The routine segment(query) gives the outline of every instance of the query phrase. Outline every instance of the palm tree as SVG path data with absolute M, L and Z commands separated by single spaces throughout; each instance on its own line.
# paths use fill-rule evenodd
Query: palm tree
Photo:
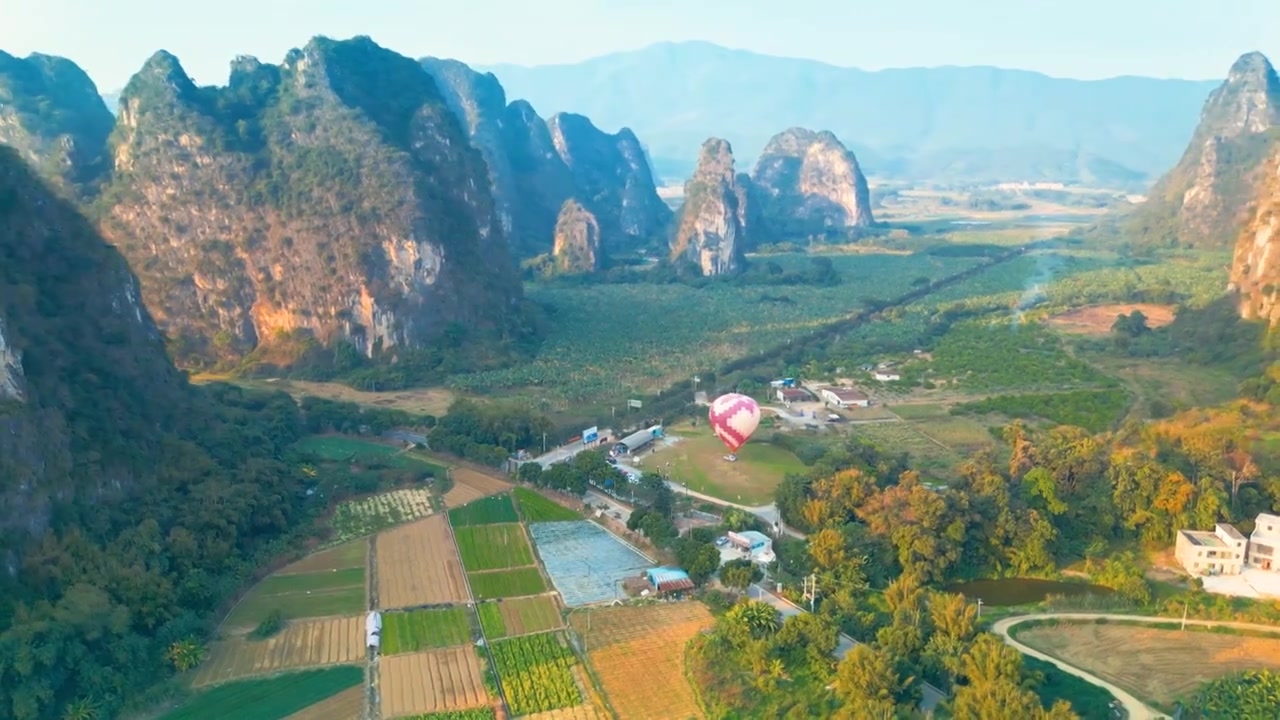
M 774 634 L 778 628 L 778 611 L 772 606 L 766 603 L 758 601 L 749 601 L 735 607 L 731 612 L 733 622 L 739 624 L 752 638 L 761 638 Z
M 173 642 L 166 652 L 166 657 L 178 672 L 184 672 L 197 666 L 204 659 L 205 649 L 194 637 Z
M 69 704 L 63 714 L 63 720 L 97 720 L 100 716 L 97 704 L 89 698 L 81 698 Z

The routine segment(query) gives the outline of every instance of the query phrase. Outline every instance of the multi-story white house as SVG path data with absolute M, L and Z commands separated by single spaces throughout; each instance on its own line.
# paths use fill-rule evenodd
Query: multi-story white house
M 1246 569 L 1255 569 L 1280 572 L 1280 516 L 1263 513 L 1256 518 L 1254 532 L 1247 538 L 1230 524 L 1218 523 L 1213 531 L 1180 530 L 1176 537 L 1175 556 L 1184 569 L 1194 575 L 1235 575 Z

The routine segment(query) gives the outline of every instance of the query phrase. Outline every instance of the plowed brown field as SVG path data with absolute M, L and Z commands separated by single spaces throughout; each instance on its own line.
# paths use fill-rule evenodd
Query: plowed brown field
M 345 691 L 287 717 L 283 720 L 358 720 L 362 717 L 365 703 L 365 690 L 361 685 Z
M 193 684 L 199 686 L 288 669 L 362 662 L 365 657 L 364 617 L 353 617 L 290 621 L 279 634 L 265 640 L 256 641 L 240 636 L 215 644 L 208 659 L 201 665 Z
M 511 484 L 495 476 L 483 473 L 467 468 L 454 466 L 450 470 L 450 476 L 454 485 L 444 497 L 446 506 L 451 508 L 460 506 L 481 498 L 507 491 L 511 488 Z
M 461 564 L 449 532 L 447 516 L 437 515 L 383 533 L 377 537 L 376 545 L 379 606 L 389 609 L 469 601 Z
M 466 646 L 426 652 L 382 657 L 379 664 L 382 715 L 387 719 L 429 713 L 480 707 L 488 704 L 479 657 L 472 647 Z
M 684 674 L 686 644 L 697 634 L 712 624 L 713 618 L 704 605 L 693 601 L 648 606 L 616 607 L 591 611 L 590 632 L 586 632 L 587 619 L 584 613 L 574 613 L 571 624 L 578 633 L 585 636 L 589 661 L 618 717 L 632 719 L 672 720 L 703 716 Z

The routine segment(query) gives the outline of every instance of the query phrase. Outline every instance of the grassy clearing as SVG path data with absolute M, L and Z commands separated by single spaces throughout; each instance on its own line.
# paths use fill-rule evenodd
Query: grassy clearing
M 279 595 L 293 593 L 309 593 L 317 591 L 323 592 L 348 587 L 363 585 L 365 574 L 363 566 L 339 570 L 332 570 L 327 572 L 276 574 L 267 577 L 260 583 L 259 590 L 268 595 Z
M 317 435 L 303 438 L 293 445 L 294 449 L 323 461 L 334 462 L 379 462 L 394 467 L 428 470 L 433 477 L 445 475 L 445 466 L 423 459 L 420 454 L 410 454 L 402 452 L 400 448 L 393 446 L 358 438 L 332 435 Z
M 476 600 L 484 600 L 534 595 L 546 592 L 548 588 L 538 567 L 529 567 L 503 571 L 468 573 L 468 581 Z
M 911 458 L 914 468 L 935 478 L 946 478 L 962 457 L 958 452 L 925 434 L 922 430 L 927 424 L 918 427 L 912 422 L 868 424 L 853 426 L 852 433 L 869 441 L 881 448 L 896 452 L 906 452 Z
M 917 404 L 905 404 L 891 405 L 887 408 L 895 415 L 904 420 L 921 420 L 948 417 L 949 411 L 946 405 L 930 403 L 919 403 Z
M 513 490 L 519 509 L 521 519 L 528 523 L 578 520 L 582 520 L 582 514 L 559 504 L 532 490 L 522 487 L 518 487 Z
M 307 558 L 263 579 L 246 594 L 226 618 L 223 627 L 232 632 L 242 632 L 254 629 L 276 610 L 287 620 L 355 614 L 366 610 L 366 595 L 364 559 L 368 546 L 361 542 L 345 546 L 340 554 L 319 553 L 315 557 L 326 556 L 317 562 Z M 309 568 L 316 564 L 357 563 L 357 550 L 361 550 L 358 560 L 362 566 L 313 572 L 292 572 L 296 567 Z
M 1194 365 L 1176 360 L 1155 358 L 1149 359 L 1122 358 L 1100 353 L 1082 352 L 1078 355 L 1108 374 L 1121 380 L 1137 398 L 1130 412 L 1145 418 L 1164 416 L 1172 411 L 1196 407 L 1209 407 L 1229 401 L 1237 396 L 1238 382 L 1230 373 L 1219 369 Z
M 671 462 L 670 475 L 673 480 L 686 484 L 690 490 L 729 501 L 753 505 L 767 504 L 772 501 L 773 493 L 786 474 L 804 472 L 805 466 L 793 453 L 778 446 L 758 441 L 743 446 L 737 454 L 738 461 L 730 463 L 723 458 L 728 452 L 722 443 L 703 427 L 692 429 L 685 425 L 674 433 L 680 437 L 679 441 L 651 455 L 642 455 L 645 468 L 660 468 Z
M 450 524 L 456 528 L 458 527 L 505 523 L 514 523 L 520 521 L 510 494 L 502 494 L 476 500 L 460 507 L 452 509 L 448 512 Z
M 239 720 L 279 720 L 361 683 L 365 677 L 363 667 L 342 666 L 327 669 L 286 674 L 266 679 L 234 682 L 221 685 L 195 695 L 180 707 L 162 716 L 160 720 L 223 720 L 230 717 Z
M 518 524 L 461 526 L 454 530 L 463 567 L 471 572 L 511 568 L 532 565 L 534 561 L 532 551 L 522 526 Z
M 367 562 L 369 548 L 366 540 L 357 540 L 312 554 L 278 571 L 275 575 L 286 575 L 300 573 L 311 573 L 335 570 L 343 570 L 355 568 L 364 568 Z
M 471 640 L 471 626 L 465 608 L 446 608 L 400 612 L 391 612 L 383 614 L 382 653 L 388 655 L 468 644 Z

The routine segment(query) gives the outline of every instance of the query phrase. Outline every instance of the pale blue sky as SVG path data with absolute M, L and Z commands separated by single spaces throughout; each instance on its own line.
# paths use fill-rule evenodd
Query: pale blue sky
M 1062 77 L 1093 78 L 1127 74 L 1204 79 L 1223 77 L 1234 58 L 1246 51 L 1280 52 L 1280 0 L 879 0 L 409 0 L 7 0 L 0 32 L 0 49 L 19 55 L 37 51 L 69 57 L 85 68 L 104 91 L 118 89 L 152 52 L 162 47 L 176 54 L 199 84 L 225 83 L 229 59 L 240 53 L 277 63 L 289 49 L 320 33 L 339 39 L 366 33 L 382 45 L 407 55 L 453 57 L 476 64 L 507 62 L 530 65 L 573 61 L 665 40 L 703 40 L 764 53 L 809 58 L 868 69 L 909 66 L 990 65 L 1031 69 Z

